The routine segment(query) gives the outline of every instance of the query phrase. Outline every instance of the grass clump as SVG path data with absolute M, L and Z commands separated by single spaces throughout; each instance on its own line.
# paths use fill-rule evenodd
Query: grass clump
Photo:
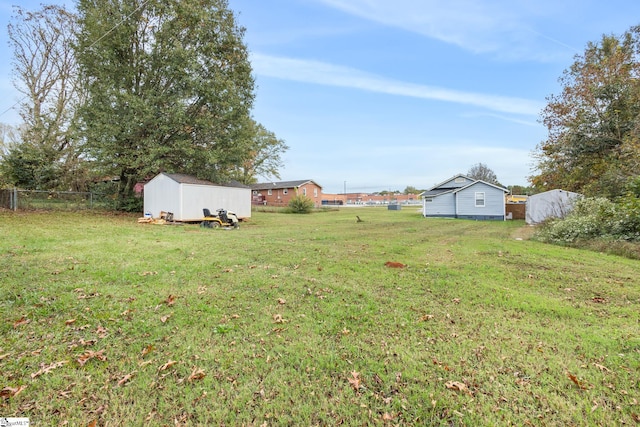
M 290 215 L 256 212 L 242 229 L 233 232 L 196 227 L 137 224 L 135 216 L 102 216 L 78 213 L 42 214 L 0 213 L 0 332 L 0 368 L 2 388 L 1 416 L 24 416 L 37 425 L 234 425 L 615 425 L 636 423 L 640 412 L 640 342 L 638 338 L 640 297 L 637 261 L 517 238 L 524 224 L 517 222 L 486 222 L 425 219 L 418 212 L 364 208 L 329 211 L 321 215 Z M 401 268 L 387 268 L 386 262 L 396 262 Z
M 295 213 L 301 214 L 305 214 L 309 213 L 313 210 L 314 206 L 314 202 L 306 196 L 300 195 L 296 195 L 290 199 L 288 205 L 290 212 Z

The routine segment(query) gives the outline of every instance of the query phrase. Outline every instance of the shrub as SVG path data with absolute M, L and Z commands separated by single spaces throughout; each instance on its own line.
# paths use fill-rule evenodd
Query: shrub
M 296 195 L 290 200 L 288 205 L 292 213 L 310 213 L 314 206 L 314 204 L 312 200 L 304 196 L 300 195 Z
M 536 236 L 544 241 L 563 244 L 572 244 L 579 240 L 601 239 L 610 240 L 640 241 L 640 205 L 636 199 L 623 203 L 615 203 L 605 198 L 584 198 L 577 200 L 571 213 L 563 219 L 554 219 L 544 224 Z

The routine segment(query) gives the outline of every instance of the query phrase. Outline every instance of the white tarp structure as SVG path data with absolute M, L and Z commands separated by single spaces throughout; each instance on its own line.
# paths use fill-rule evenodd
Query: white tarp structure
M 550 218 L 563 218 L 573 209 L 573 205 L 576 199 L 582 196 L 578 193 L 557 189 L 533 195 L 528 197 L 526 203 L 526 217 L 525 219 L 527 224 L 535 224 L 540 223 Z
M 175 221 L 191 221 L 201 219 L 203 215 L 203 209 L 207 207 L 214 215 L 217 209 L 223 209 L 233 212 L 240 218 L 251 218 L 251 188 L 244 186 L 222 186 L 187 175 L 161 173 L 144 185 L 144 213 L 150 212 L 153 218 L 159 217 L 161 212 L 171 212 Z

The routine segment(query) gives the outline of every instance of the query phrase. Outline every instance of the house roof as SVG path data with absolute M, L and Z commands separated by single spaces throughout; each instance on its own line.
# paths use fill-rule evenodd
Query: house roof
M 460 191 L 477 184 L 484 184 L 503 191 L 504 192 L 508 194 L 509 190 L 503 187 L 490 183 L 481 180 L 477 180 L 463 187 L 454 190 L 454 192 L 456 192 Z
M 215 186 L 233 187 L 242 188 L 251 188 L 237 181 L 233 180 L 226 184 L 216 184 L 207 180 L 200 179 L 191 175 L 175 173 L 163 173 L 164 175 L 175 181 L 180 184 L 204 185 Z
M 428 191 L 438 189 L 454 189 L 459 188 L 462 186 L 460 185 L 449 185 L 445 187 L 443 186 L 446 184 L 451 182 L 455 183 L 456 178 L 463 178 L 470 181 L 477 181 L 463 174 L 460 173 L 440 183 L 435 185 L 428 190 Z
M 209 181 L 197 178 L 193 176 L 184 174 L 174 173 L 161 173 L 163 174 L 180 184 L 186 184 L 209 185 L 216 185 Z
M 459 185 L 455 185 L 455 180 L 458 178 L 463 178 L 469 181 L 474 182 L 475 180 L 463 174 L 458 174 L 450 178 L 433 186 L 427 190 L 421 193 L 420 196 L 430 198 L 428 197 L 432 197 L 459 189 L 468 185 L 469 184 Z
M 560 194 L 565 194 L 569 197 L 583 196 L 582 195 L 582 194 L 565 190 L 559 189 L 554 189 L 539 193 L 529 196 L 529 198 L 543 198 L 551 195 Z
M 506 188 L 480 180 L 474 180 L 474 179 L 462 174 L 458 174 L 434 186 L 420 194 L 423 198 L 431 198 L 453 192 L 458 192 L 471 186 L 482 183 L 508 193 Z M 457 178 L 464 178 L 472 182 L 470 182 L 463 185 L 454 185 Z M 452 183 L 454 184 L 445 185 L 445 184 Z
M 282 189 L 297 188 L 305 184 L 310 183 L 314 184 L 321 188 L 323 188 L 312 180 L 307 179 L 305 180 L 283 181 L 278 182 L 260 183 L 250 185 L 250 188 L 254 190 Z
M 456 189 L 435 189 L 433 190 L 428 190 L 421 193 L 420 192 L 420 196 L 428 198 L 447 193 L 454 191 Z

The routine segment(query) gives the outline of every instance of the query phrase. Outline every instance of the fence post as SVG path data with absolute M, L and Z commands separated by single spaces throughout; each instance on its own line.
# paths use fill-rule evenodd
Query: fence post
M 14 187 L 13 192 L 13 196 L 11 202 L 11 206 L 14 211 L 17 211 L 17 206 L 18 202 L 17 195 L 17 188 Z

